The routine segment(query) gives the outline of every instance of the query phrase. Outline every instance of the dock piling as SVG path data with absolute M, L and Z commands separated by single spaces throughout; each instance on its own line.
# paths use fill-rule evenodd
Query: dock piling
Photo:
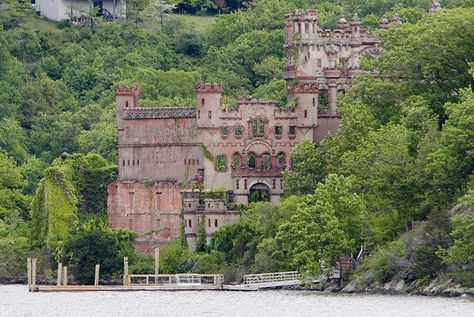
M 67 266 L 64 266 L 62 269 L 62 284 L 63 286 L 67 286 L 68 280 L 67 276 L 68 272 L 68 270 Z
M 158 284 L 159 264 L 159 260 L 160 254 L 159 248 L 155 248 L 155 284 Z
M 128 257 L 124 257 L 124 269 L 123 284 L 124 286 L 128 286 L 128 276 L 129 278 L 128 270 L 129 268 Z
M 36 285 L 36 268 L 37 260 L 36 258 L 32 258 L 31 266 L 32 268 L 31 278 L 32 282 L 32 287 L 33 289 Z
M 95 269 L 95 280 L 94 285 L 97 286 L 99 285 L 99 278 L 100 264 L 96 264 Z
M 32 279 L 32 275 L 31 258 L 27 258 L 27 271 L 28 287 L 28 291 L 31 291 Z
M 57 286 L 61 286 L 62 269 L 62 263 L 58 263 L 57 274 Z

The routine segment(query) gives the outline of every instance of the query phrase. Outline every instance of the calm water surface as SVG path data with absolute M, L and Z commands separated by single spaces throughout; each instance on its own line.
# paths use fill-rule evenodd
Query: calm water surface
M 60 316 L 64 317 L 79 316 L 167 316 L 275 316 L 342 316 L 346 317 L 361 316 L 425 316 L 432 317 L 439 316 L 474 317 L 474 301 L 466 298 L 437 298 L 401 296 L 355 295 L 323 295 L 312 292 L 296 291 L 225 292 L 213 291 L 191 292 L 98 292 L 76 293 L 28 293 L 25 286 L 15 285 L 11 286 L 0 286 L 0 316 Z

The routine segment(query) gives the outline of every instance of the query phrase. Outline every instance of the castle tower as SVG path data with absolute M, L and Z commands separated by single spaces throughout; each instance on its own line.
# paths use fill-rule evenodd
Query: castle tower
M 319 51 L 316 51 L 317 46 L 315 44 L 319 35 L 318 34 L 317 14 L 316 10 L 311 9 L 309 10 L 296 10 L 285 16 L 285 47 L 288 57 L 287 64 L 284 70 L 286 80 L 295 80 L 296 78 L 315 79 L 317 69 L 321 67 L 321 59 L 318 55 Z
M 208 83 L 204 84 L 196 84 L 195 89 L 197 101 L 197 127 L 220 127 L 219 120 L 220 106 L 223 89 L 223 85 L 215 83 L 213 84 Z
M 297 105 L 295 110 L 298 116 L 300 126 L 305 127 L 312 128 L 317 125 L 318 109 L 319 89 L 317 83 L 305 82 L 299 82 L 295 83 L 291 83 L 288 87 L 288 99 L 297 99 Z
M 119 132 L 122 127 L 122 115 L 126 109 L 139 107 L 140 90 L 136 87 L 129 88 L 125 87 L 118 87 L 115 89 L 116 103 L 116 121 Z

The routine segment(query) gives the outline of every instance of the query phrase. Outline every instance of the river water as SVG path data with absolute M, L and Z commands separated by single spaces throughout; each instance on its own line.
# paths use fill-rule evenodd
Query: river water
M 146 316 L 185 316 L 189 317 L 200 316 L 352 316 L 420 316 L 434 317 L 439 316 L 474 317 L 474 300 L 466 298 L 448 298 L 409 296 L 365 295 L 324 295 L 307 291 L 269 291 L 247 292 L 197 291 L 163 292 L 96 292 L 74 293 L 27 293 L 26 286 L 18 285 L 0 286 L 0 316 L 41 316 L 60 316 L 64 317 L 81 316 L 129 316 L 133 317 Z

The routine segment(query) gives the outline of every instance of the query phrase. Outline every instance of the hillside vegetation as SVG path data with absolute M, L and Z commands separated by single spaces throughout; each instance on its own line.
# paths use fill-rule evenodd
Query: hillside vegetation
M 361 244 L 372 250 L 373 255 L 365 261 L 353 278 L 368 283 L 364 277 L 370 272 L 376 281 L 382 283 L 398 277 L 424 284 L 440 275 L 446 275 L 467 286 L 474 285 L 474 219 L 472 212 L 474 201 L 474 94 L 472 90 L 474 67 L 474 2 L 467 0 L 444 0 L 442 12 L 427 14 L 432 1 L 354 1 L 264 0 L 247 2 L 244 10 L 226 9 L 232 13 L 213 16 L 166 15 L 161 28 L 159 16 L 151 15 L 148 1 L 135 1 L 130 6 L 130 19 L 125 24 L 97 23 L 92 27 L 71 28 L 66 22 L 56 23 L 35 17 L 30 7 L 11 0 L 2 0 L 0 7 L 0 256 L 0 280 L 24 276 L 25 256 L 35 254 L 40 258 L 42 278 L 51 277 L 55 259 L 69 263 L 77 280 L 88 281 L 92 278 L 73 270 L 90 260 L 103 263 L 105 277 L 120 276 L 120 257 L 130 255 L 133 270 L 143 272 L 154 270 L 150 259 L 134 253 L 131 246 L 134 234 L 126 230 L 113 230 L 106 226 L 105 205 L 106 186 L 116 178 L 117 134 L 114 122 L 114 86 L 140 86 L 144 106 L 188 106 L 194 104 L 194 82 L 222 82 L 225 87 L 224 103 L 231 104 L 238 94 L 285 101 L 285 85 L 281 71 L 285 61 L 283 45 L 283 16 L 293 9 L 315 7 L 319 12 L 320 25 L 325 28 L 334 27 L 340 17 L 358 13 L 364 26 L 382 39 L 385 51 L 382 59 L 363 61 L 364 68 L 379 70 L 381 78 L 358 78 L 351 89 L 340 98 L 339 111 L 343 118 L 339 134 L 328 138 L 319 145 L 303 143 L 292 153 L 293 167 L 283 175 L 287 194 L 280 208 L 259 202 L 243 210 L 240 223 L 222 228 L 202 252 L 189 254 L 182 239 L 163 250 L 162 267 L 165 272 L 225 272 L 228 279 L 238 279 L 243 273 L 279 270 L 298 270 L 312 276 L 329 271 L 340 256 L 357 252 Z M 404 23 L 381 32 L 376 25 L 383 15 L 390 19 L 398 13 Z M 417 231 L 409 231 L 412 221 L 426 221 Z M 184 10 L 190 13 L 203 14 L 200 3 L 199 10 Z M 59 158 L 62 152 L 71 153 L 65 161 Z M 448 212 L 457 204 L 458 216 Z M 210 7 L 207 13 L 218 13 Z

